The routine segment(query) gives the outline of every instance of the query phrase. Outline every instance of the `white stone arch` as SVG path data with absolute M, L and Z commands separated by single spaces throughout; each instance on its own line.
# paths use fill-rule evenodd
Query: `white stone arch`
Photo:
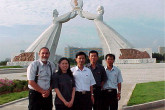
M 27 48 L 25 52 L 38 52 L 41 47 L 48 47 L 50 50 L 50 56 L 49 60 L 54 61 L 54 57 L 56 52 L 56 50 L 61 32 L 62 26 L 63 23 L 67 22 L 71 19 L 77 16 L 77 14 L 83 18 L 85 18 L 94 22 L 98 33 L 98 35 L 100 38 L 104 54 L 105 56 L 107 53 L 111 53 L 115 54 L 116 58 L 117 61 L 119 57 L 121 52 L 120 53 L 120 49 L 131 48 L 133 48 L 133 46 L 125 39 L 120 35 L 112 28 L 103 22 L 103 18 L 104 10 L 103 6 L 98 6 L 97 10 L 98 12 L 98 14 L 92 14 L 86 11 L 84 11 L 79 7 L 74 8 L 72 11 L 60 16 L 58 16 L 58 13 L 56 9 L 53 11 L 53 22 L 38 38 Z
M 78 15 L 89 20 L 93 21 L 96 27 L 97 32 L 100 39 L 103 50 L 104 55 L 108 54 L 109 53 L 115 54 L 116 58 L 115 62 L 118 63 L 133 63 L 131 64 L 138 63 L 156 63 L 156 59 L 154 58 L 153 60 L 152 55 L 152 50 L 149 48 L 136 49 L 132 49 L 133 47 L 127 40 L 116 32 L 113 28 L 109 26 L 103 21 L 104 7 L 102 6 L 98 6 L 97 10 L 98 14 L 93 14 L 83 10 L 82 8 L 83 6 L 83 1 L 81 0 L 71 0 L 71 4 L 73 8 L 73 10 L 63 15 L 58 16 L 58 13 L 56 9 L 53 12 L 53 23 L 35 40 L 25 51 L 25 53 L 21 53 L 20 55 L 14 57 L 15 60 L 6 64 L 10 66 L 16 65 L 27 66 L 31 63 L 32 59 L 38 59 L 37 55 L 32 56 L 32 54 L 37 53 L 39 52 L 40 48 L 45 47 L 49 48 L 50 52 L 50 56 L 49 61 L 54 61 L 56 50 L 60 36 L 63 23 L 67 22 Z M 29 61 L 29 53 L 32 57 Z M 122 51 L 122 56 L 121 54 Z M 120 55 L 120 60 L 119 58 Z

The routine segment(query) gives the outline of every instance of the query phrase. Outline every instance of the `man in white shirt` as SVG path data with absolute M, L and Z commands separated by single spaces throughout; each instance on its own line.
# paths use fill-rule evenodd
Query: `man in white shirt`
M 96 84 L 95 80 L 92 73 L 90 69 L 84 66 L 86 58 L 86 54 L 83 52 L 78 52 L 76 55 L 76 59 L 75 59 L 77 63 L 77 66 L 76 66 L 72 68 L 71 69 L 72 73 L 73 71 L 73 75 L 75 79 L 76 90 L 75 94 L 75 98 L 73 106 L 73 110 L 92 110 L 92 103 L 94 103 L 93 90 L 93 85 Z
M 39 54 L 39 60 L 34 61 L 28 66 L 27 71 L 27 75 L 29 91 L 29 107 L 28 105 L 29 110 L 52 110 L 52 98 L 51 85 L 51 81 L 52 75 L 55 71 L 55 66 L 52 62 L 48 61 L 48 59 L 50 55 L 49 49 L 46 47 L 44 47 L 40 49 Z

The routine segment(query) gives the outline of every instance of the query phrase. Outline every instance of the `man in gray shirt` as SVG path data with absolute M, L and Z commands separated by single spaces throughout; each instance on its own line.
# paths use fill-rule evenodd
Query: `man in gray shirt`
M 106 60 L 107 67 L 105 68 L 108 79 L 105 83 L 103 87 L 103 99 L 104 99 L 103 101 L 102 110 L 118 110 L 118 100 L 120 100 L 121 94 L 121 84 L 123 81 L 120 69 L 113 65 L 113 64 L 115 60 L 115 55 L 111 54 L 107 54 L 105 57 L 105 62 Z
M 103 86 L 103 85 L 107 79 L 107 76 L 105 70 L 103 66 L 97 63 L 98 59 L 98 52 L 94 50 L 93 50 L 89 52 L 89 57 L 90 63 L 86 65 L 92 72 L 95 79 L 96 83 L 93 87 L 94 98 L 95 102 L 94 100 L 93 110 L 103 110 L 101 109 L 102 101 L 102 95 L 101 90 Z
M 50 55 L 49 49 L 46 47 L 44 47 L 40 49 L 39 54 L 39 60 L 34 61 L 28 66 L 27 71 L 27 75 L 29 91 L 29 107 L 28 105 L 29 110 L 52 110 L 52 98 L 51 85 L 51 81 L 52 75 L 55 71 L 55 66 L 52 62 L 48 61 L 48 59 Z

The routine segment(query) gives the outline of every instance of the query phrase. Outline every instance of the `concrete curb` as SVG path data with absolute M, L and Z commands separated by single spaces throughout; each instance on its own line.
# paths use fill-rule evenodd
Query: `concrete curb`
M 133 87 L 132 85 L 130 92 L 129 90 L 128 94 L 123 103 L 123 105 L 126 105 L 128 102 L 131 96 L 136 85 L 137 84 L 133 84 Z
M 161 100 L 160 100 L 147 103 L 137 105 L 131 106 L 124 106 L 123 105 L 122 110 L 144 110 L 156 108 L 163 107 L 165 107 L 165 99 Z
M 17 100 L 11 101 L 11 102 L 0 105 L 0 108 L 2 108 L 9 105 L 22 101 L 27 100 L 29 98 L 27 97 L 23 98 Z
M 1 68 L 0 70 L 26 70 L 28 68 Z

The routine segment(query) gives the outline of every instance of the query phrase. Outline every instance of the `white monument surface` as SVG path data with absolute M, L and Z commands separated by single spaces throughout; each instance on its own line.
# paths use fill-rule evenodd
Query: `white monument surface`
M 130 43 L 123 37 L 112 28 L 106 24 L 103 20 L 104 8 L 103 6 L 98 6 L 97 10 L 98 14 L 93 14 L 82 9 L 83 5 L 83 1 L 81 0 L 71 0 L 71 5 L 73 9 L 69 12 L 63 15 L 57 16 L 59 15 L 57 10 L 55 9 L 53 12 L 53 22 L 36 40 L 24 51 L 27 52 L 27 53 L 30 52 L 38 53 L 39 49 L 42 47 L 48 47 L 50 50 L 50 59 L 48 60 L 54 61 L 55 58 L 54 57 L 56 53 L 56 50 L 61 32 L 62 26 L 63 23 L 67 22 L 71 19 L 72 19 L 78 15 L 89 20 L 92 20 L 95 24 L 102 46 L 104 54 L 105 56 L 108 52 L 109 53 L 115 54 L 116 58 L 116 63 L 155 63 L 157 59 L 153 59 L 152 56 L 152 50 L 147 48 L 145 49 L 137 49 L 133 47 L 131 43 Z M 136 55 L 136 54 L 140 55 L 136 58 L 133 58 L 133 56 L 132 54 Z M 128 58 L 124 58 L 127 56 L 128 56 Z M 142 56 L 148 56 L 146 57 L 142 58 L 144 57 Z M 33 58 L 36 59 L 37 59 L 37 57 Z

